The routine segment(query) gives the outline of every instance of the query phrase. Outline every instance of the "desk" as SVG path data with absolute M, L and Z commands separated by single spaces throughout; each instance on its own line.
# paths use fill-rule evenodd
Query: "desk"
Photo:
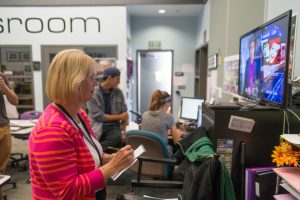
M 37 121 L 38 120 L 10 120 L 10 127 L 12 136 L 13 136 L 18 139 L 22 139 L 24 140 L 28 139 L 29 136 L 32 130 L 32 129 Z
M 244 199 L 244 168 L 274 166 L 271 156 L 274 146 L 278 145 L 280 136 L 282 132 L 284 114 L 282 110 L 266 110 L 268 109 L 260 110 L 215 110 L 205 105 L 203 107 L 202 125 L 207 132 L 215 147 L 216 147 L 219 139 L 226 139 L 233 140 L 232 164 L 231 171 L 231 176 L 235 190 L 237 199 Z M 239 131 L 228 128 L 229 121 L 232 115 L 251 119 L 255 121 L 255 124 L 251 133 Z M 299 121 L 288 112 L 290 133 L 298 133 L 300 129 Z M 300 109 L 293 109 L 294 112 L 299 113 Z
M 11 177 L 8 175 L 0 175 L 0 187 L 1 187 L 10 180 Z
M 24 140 L 28 140 L 30 134 L 32 130 L 32 129 L 37 121 L 38 120 L 10 120 L 10 124 L 11 134 L 14 138 Z M 12 160 L 11 165 L 12 166 L 17 165 L 15 166 L 19 166 L 19 162 L 21 161 L 25 161 L 26 163 L 24 167 L 24 172 L 27 168 L 28 162 L 28 155 L 24 155 L 23 153 L 12 153 L 10 159 Z

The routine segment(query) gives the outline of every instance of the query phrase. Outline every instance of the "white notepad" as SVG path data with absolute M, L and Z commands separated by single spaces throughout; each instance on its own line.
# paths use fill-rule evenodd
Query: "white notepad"
M 146 151 L 143 145 L 140 145 L 136 150 L 135 148 L 134 155 L 134 160 L 126 167 L 120 171 L 114 174 L 111 178 L 111 179 L 115 181 L 121 174 L 129 168 L 136 162 L 138 157 L 144 153 Z

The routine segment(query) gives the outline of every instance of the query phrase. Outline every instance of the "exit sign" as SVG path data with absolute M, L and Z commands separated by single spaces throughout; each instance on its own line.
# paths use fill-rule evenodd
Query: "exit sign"
M 161 41 L 149 41 L 148 44 L 148 48 L 151 49 L 161 49 Z

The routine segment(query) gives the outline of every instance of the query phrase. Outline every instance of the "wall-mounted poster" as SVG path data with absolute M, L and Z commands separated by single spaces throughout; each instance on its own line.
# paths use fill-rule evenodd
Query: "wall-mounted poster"
M 19 56 L 18 52 L 7 52 L 7 61 L 10 62 L 18 62 L 19 60 Z
M 208 68 L 209 70 L 214 69 L 216 69 L 218 65 L 218 54 L 214 54 L 214 55 L 208 57 Z
M 238 79 L 239 73 L 238 75 L 239 65 L 239 56 L 237 53 L 236 55 L 230 56 L 224 58 L 224 79 L 223 90 L 225 93 L 234 94 L 238 94 Z
M 28 52 L 21 52 L 21 59 L 19 59 L 23 62 L 30 62 L 30 53 Z

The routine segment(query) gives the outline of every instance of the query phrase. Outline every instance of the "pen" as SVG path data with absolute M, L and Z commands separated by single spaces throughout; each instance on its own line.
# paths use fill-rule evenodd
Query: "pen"
M 118 151 L 119 149 L 120 148 L 116 148 L 114 147 L 108 146 L 107 149 L 114 150 L 114 151 Z

